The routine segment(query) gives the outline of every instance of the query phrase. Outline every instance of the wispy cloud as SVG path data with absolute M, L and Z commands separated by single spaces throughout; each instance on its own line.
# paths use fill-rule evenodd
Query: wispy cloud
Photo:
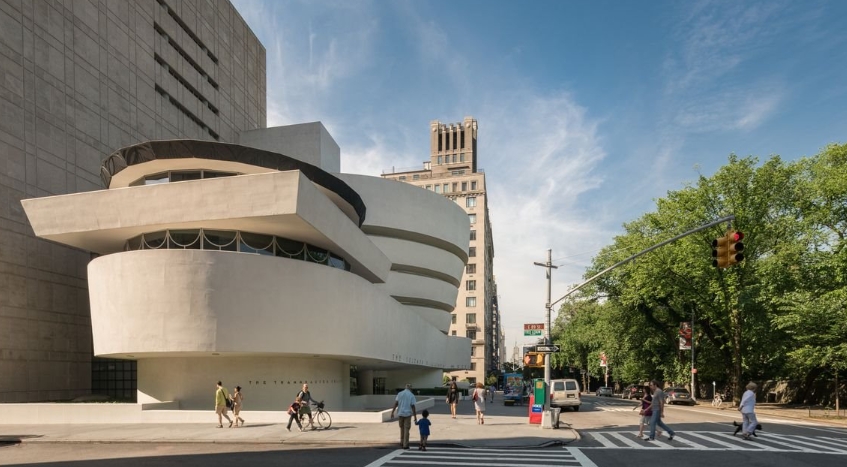
M 760 44 L 768 43 L 780 32 L 776 18 L 786 5 L 780 2 L 768 2 L 751 4 L 725 1 L 691 3 L 688 11 L 682 12 L 674 30 L 675 46 L 670 49 L 664 65 L 665 89 L 665 106 L 669 115 L 664 121 L 670 132 L 704 132 L 718 130 L 750 130 L 756 128 L 777 110 L 787 91 L 780 77 L 763 75 L 751 81 L 748 74 L 740 72 L 755 55 Z
M 486 170 L 488 194 L 495 248 L 495 267 L 504 327 L 507 332 L 508 345 L 525 342 L 521 332 L 523 323 L 544 321 L 546 285 L 544 270 L 532 264 L 536 261 L 545 261 L 547 248 L 552 249 L 554 258 L 567 258 L 554 273 L 553 294 L 564 294 L 567 285 L 579 281 L 593 253 L 603 247 L 596 228 L 607 222 L 602 213 L 586 211 L 580 206 L 584 196 L 598 189 L 604 180 L 597 169 L 606 155 L 598 131 L 598 122 L 588 117 L 586 111 L 567 93 L 546 94 L 527 88 L 489 96 L 478 116 L 480 123 L 480 159 Z

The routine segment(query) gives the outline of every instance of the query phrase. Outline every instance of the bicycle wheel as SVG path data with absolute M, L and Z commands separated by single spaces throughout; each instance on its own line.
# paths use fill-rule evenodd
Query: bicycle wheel
M 323 429 L 328 429 L 331 425 L 331 417 L 326 411 L 322 411 L 317 413 L 314 417 L 317 421 L 318 425 Z

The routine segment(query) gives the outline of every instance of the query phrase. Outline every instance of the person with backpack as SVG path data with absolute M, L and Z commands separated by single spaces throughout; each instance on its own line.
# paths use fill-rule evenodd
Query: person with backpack
M 312 419 L 312 415 L 310 405 L 313 400 L 309 390 L 308 384 L 304 383 L 301 391 L 295 396 L 301 400 L 299 412 L 299 416 L 302 418 L 304 415 L 308 415 L 308 426 L 309 424 L 314 431 L 315 428 Z
M 226 418 L 229 422 L 229 427 L 232 427 L 233 422 L 227 414 L 227 410 L 232 404 L 227 389 L 222 386 L 222 382 L 218 381 L 216 386 L 215 399 L 215 413 L 217 414 L 218 422 L 217 428 L 222 428 L 222 418 Z

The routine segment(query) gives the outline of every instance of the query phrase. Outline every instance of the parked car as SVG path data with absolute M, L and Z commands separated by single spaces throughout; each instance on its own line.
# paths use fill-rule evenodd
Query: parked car
M 621 397 L 624 399 L 635 399 L 640 400 L 644 395 L 644 391 L 643 386 L 633 384 L 626 387 L 623 391 Z
M 665 398 L 667 404 L 680 404 L 695 405 L 696 401 L 691 397 L 691 395 L 687 389 L 679 387 L 673 387 L 665 390 L 666 396 L 666 400 Z
M 612 397 L 613 395 L 613 388 L 609 387 L 599 387 L 596 392 L 596 396 L 603 396 Z
M 574 379 L 561 379 L 557 380 L 551 380 L 550 387 L 550 407 L 571 407 L 575 412 L 579 410 L 581 404 L 579 382 Z

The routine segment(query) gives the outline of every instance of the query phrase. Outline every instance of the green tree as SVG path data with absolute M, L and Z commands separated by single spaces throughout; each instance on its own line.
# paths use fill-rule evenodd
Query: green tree
M 642 257 L 602 277 L 561 306 L 553 333 L 561 351 L 553 357 L 554 364 L 576 366 L 600 375 L 598 352 L 607 353 L 615 380 L 634 382 L 655 378 L 682 383 L 689 382 L 690 352 L 677 349 L 678 324 L 693 318 L 699 377 L 732 385 L 739 393 L 744 379 L 788 378 L 806 375 L 806 388 L 819 376 L 832 374 L 845 359 L 844 291 L 847 274 L 847 254 L 843 247 L 847 226 L 847 146 L 829 146 L 819 155 L 787 164 L 775 155 L 759 166 L 757 158 L 730 156 L 727 164 L 710 177 L 700 176 L 697 182 L 656 201 L 656 210 L 624 225 L 624 232 L 596 256 L 586 278 L 637 252 L 698 225 L 731 213 L 736 217 L 732 227 L 745 232 L 745 261 L 722 271 L 710 265 L 710 242 L 724 232 L 723 226 L 691 235 Z

